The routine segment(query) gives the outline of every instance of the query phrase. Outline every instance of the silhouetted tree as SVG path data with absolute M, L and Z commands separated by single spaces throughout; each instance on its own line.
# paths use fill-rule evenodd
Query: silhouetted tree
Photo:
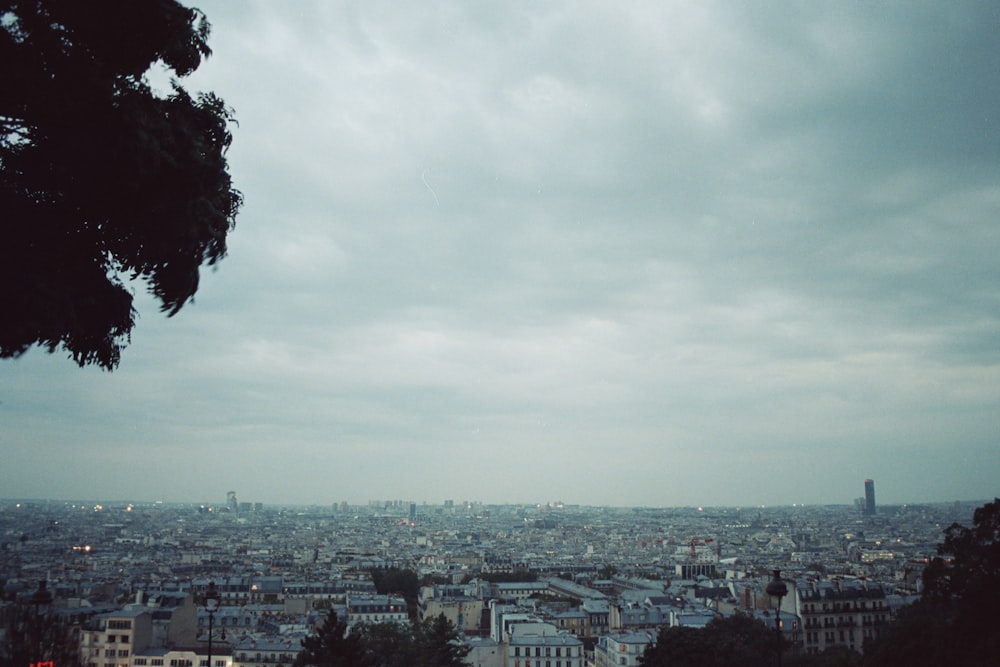
M 779 639 L 775 630 L 759 620 L 742 614 L 713 619 L 705 628 L 718 656 L 716 664 L 724 667 L 743 665 L 770 664 L 774 661 Z M 785 646 L 781 649 L 785 651 L 789 648 Z
M 995 603 L 1000 597 L 1000 498 L 974 511 L 972 529 L 956 523 L 945 530 L 945 539 L 938 549 L 939 556 L 932 561 L 924 572 L 924 593 L 919 601 L 900 611 L 897 619 L 883 630 L 879 637 L 865 645 L 865 664 L 892 667 L 952 664 L 979 666 L 994 665 L 1000 652 L 1000 636 L 995 627 Z
M 346 624 L 338 619 L 336 613 L 330 612 L 321 626 L 302 640 L 302 647 L 293 664 L 294 667 L 370 667 L 375 664 L 369 660 L 360 636 L 353 634 L 348 635 Z
M 0 643 L 0 666 L 22 667 L 35 663 L 50 661 L 57 665 L 76 667 L 79 663 L 77 644 L 68 625 L 57 615 L 41 610 L 30 604 L 19 602 L 4 608 L 2 643 Z
M 369 623 L 356 626 L 353 630 L 358 636 L 365 650 L 366 664 L 375 667 L 392 667 L 416 664 L 416 646 L 414 640 L 413 630 L 411 626 L 388 622 L 386 623 Z
M 956 523 L 945 529 L 945 539 L 938 549 L 939 556 L 925 572 L 925 586 L 928 596 L 938 598 L 942 601 L 954 603 L 957 622 L 976 634 L 996 627 L 991 615 L 995 611 L 1000 588 L 1000 498 L 976 509 L 973 516 L 973 527 L 969 528 Z M 943 557 L 951 558 L 949 567 Z
M 471 649 L 460 642 L 456 626 L 441 613 L 437 617 L 426 619 L 415 626 L 414 636 L 417 647 L 415 667 L 459 667 L 466 664 L 465 659 Z
M 952 621 L 945 609 L 927 599 L 923 599 L 900 610 L 895 620 L 882 628 L 878 637 L 864 644 L 864 664 L 881 667 L 919 667 L 927 665 L 970 664 L 960 661 L 953 661 L 961 647 L 955 645 L 956 638 Z
M 690 665 L 711 665 L 709 661 L 712 648 L 703 629 L 684 627 L 664 627 L 659 631 L 655 644 L 647 648 L 639 660 L 639 664 L 645 667 L 684 667 Z
M 410 624 L 382 623 L 357 625 L 353 629 L 365 651 L 366 664 L 375 667 L 458 667 L 465 664 L 464 659 L 471 649 L 459 642 L 456 628 L 446 617 L 440 615 L 434 618 Z
M 226 240 L 242 201 L 240 193 L 232 187 L 225 155 L 230 142 L 231 111 L 213 93 L 192 97 L 174 79 L 170 93 L 157 94 L 144 76 L 153 64 L 162 63 L 176 78 L 188 75 L 211 53 L 207 43 L 210 27 L 204 15 L 173 0 L 0 0 L 0 267 L 0 357 L 17 357 L 37 343 L 52 352 L 61 345 L 79 365 L 95 364 L 112 371 L 129 339 L 136 315 L 127 281 L 140 278 L 170 316 L 176 314 L 196 293 L 201 265 L 212 265 L 226 254 Z
M 419 578 L 416 572 L 412 570 L 392 567 L 372 569 L 369 573 L 378 593 L 384 595 L 400 595 L 407 602 L 411 617 L 415 617 L 416 605 L 419 593 Z
M 649 647 L 640 660 L 640 664 L 646 667 L 716 667 L 772 665 L 775 659 L 776 639 L 774 631 L 760 621 L 745 615 L 735 615 L 711 620 L 705 628 L 669 627 L 661 629 L 654 646 Z
M 836 646 L 825 649 L 822 653 L 813 655 L 798 651 L 790 651 L 785 654 L 783 661 L 784 667 L 861 667 L 863 660 L 862 656 L 859 652 L 852 650 L 845 646 Z

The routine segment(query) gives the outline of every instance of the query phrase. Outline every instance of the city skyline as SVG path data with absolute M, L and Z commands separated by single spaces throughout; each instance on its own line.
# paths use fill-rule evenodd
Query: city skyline
M 412 512 L 428 507 L 461 510 L 467 506 L 476 507 L 516 506 L 558 509 L 562 507 L 579 507 L 594 508 L 688 510 L 704 511 L 723 510 L 783 509 L 799 507 L 849 507 L 853 504 L 859 511 L 859 516 L 873 517 L 877 513 L 870 510 L 865 498 L 856 499 L 852 502 L 753 504 L 739 503 L 731 505 L 701 505 L 695 504 L 659 505 L 653 504 L 631 505 L 595 504 L 584 502 L 566 502 L 560 499 L 525 499 L 507 502 L 493 502 L 487 498 L 465 498 L 459 499 L 448 497 L 436 499 L 390 498 L 342 499 L 330 502 L 306 502 L 294 503 L 272 502 L 264 503 L 256 499 L 246 499 L 233 503 L 228 494 L 221 500 L 216 497 L 177 499 L 166 501 L 162 499 L 138 498 L 81 497 L 77 498 L 53 497 L 0 497 L 0 502 L 63 503 L 103 503 L 101 509 L 112 509 L 118 505 L 131 507 L 135 503 L 142 505 L 165 504 L 183 506 L 198 506 L 220 510 L 243 511 L 248 505 L 253 512 L 259 507 L 270 509 L 277 507 L 342 507 L 346 504 L 350 508 L 393 509 L 412 518 Z M 881 503 L 882 509 L 924 505 L 946 505 L 956 503 L 988 503 L 992 498 L 955 498 L 946 500 L 934 501 L 911 499 L 887 504 Z M 865 483 L 874 481 L 866 478 Z
M 212 23 L 211 56 L 184 84 L 189 91 L 215 91 L 235 112 L 230 170 L 246 200 L 221 264 L 203 272 L 196 300 L 168 319 L 136 284 L 137 325 L 115 373 L 77 367 L 62 354 L 36 349 L 0 364 L 0 496 L 120 497 L 167 501 L 214 498 L 209 489 L 224 488 L 265 504 L 328 504 L 348 498 L 488 498 L 499 504 L 540 497 L 605 506 L 735 506 L 852 503 L 868 477 L 877 481 L 879 506 L 996 497 L 1000 478 L 1000 226 L 1000 37 L 991 5 L 921 2 L 899 6 L 643 2 L 622 6 L 557 2 L 540 5 L 218 2 L 197 2 Z

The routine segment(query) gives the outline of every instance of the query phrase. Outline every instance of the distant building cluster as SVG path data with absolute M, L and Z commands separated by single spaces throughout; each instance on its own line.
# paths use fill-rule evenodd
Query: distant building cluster
M 294 661 L 304 638 L 334 612 L 352 629 L 360 623 L 403 623 L 445 615 L 471 649 L 468 662 L 477 667 L 599 667 L 636 664 L 661 627 L 703 627 L 714 618 L 735 614 L 753 616 L 772 626 L 779 610 L 786 639 L 813 654 L 837 646 L 860 651 L 920 590 L 920 573 L 941 539 L 941 527 L 971 518 L 972 504 L 884 506 L 875 514 L 874 483 L 867 479 L 861 513 L 850 506 L 757 508 L 606 508 L 551 503 L 534 505 L 485 505 L 474 501 L 431 505 L 400 501 L 280 508 L 244 504 L 230 491 L 222 507 L 8 502 L 0 504 L 0 573 L 4 585 L 2 613 L 38 597 L 39 581 L 45 580 L 45 613 L 61 616 L 73 627 L 84 667 L 286 667 Z M 425 583 L 416 591 L 378 591 L 371 573 L 393 569 L 412 570 Z M 772 570 L 780 568 L 788 595 L 778 600 L 767 593 Z M 210 591 L 219 600 L 216 608 L 205 604 Z

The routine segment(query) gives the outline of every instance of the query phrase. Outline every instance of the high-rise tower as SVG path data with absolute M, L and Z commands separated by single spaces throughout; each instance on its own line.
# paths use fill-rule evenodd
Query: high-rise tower
M 876 513 L 876 506 L 874 485 L 874 481 L 871 479 L 864 480 L 865 496 L 864 514 L 867 516 L 874 516 Z

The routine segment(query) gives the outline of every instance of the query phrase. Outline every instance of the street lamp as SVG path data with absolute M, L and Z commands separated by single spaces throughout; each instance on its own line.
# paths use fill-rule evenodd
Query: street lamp
M 780 615 L 782 598 L 787 594 L 788 590 L 786 583 L 780 578 L 780 570 L 776 569 L 773 572 L 773 577 L 766 587 L 766 593 L 772 598 L 777 598 L 777 608 L 775 620 L 775 624 L 777 640 L 777 666 L 781 667 L 782 659 L 782 635 Z
M 208 632 L 208 655 L 207 657 L 208 667 L 212 667 L 212 653 L 213 631 L 214 615 L 218 609 L 220 598 L 214 581 L 210 581 L 206 592 L 203 599 L 209 617 Z
M 42 607 L 48 614 L 48 608 L 51 603 L 53 598 L 51 593 L 47 588 L 47 580 L 40 580 L 36 591 L 31 595 L 30 602 L 34 609 L 31 632 L 34 636 L 30 650 L 35 653 L 32 657 L 33 661 L 40 663 L 42 660 L 46 642 L 45 639 L 46 630 L 45 625 L 42 620 Z

